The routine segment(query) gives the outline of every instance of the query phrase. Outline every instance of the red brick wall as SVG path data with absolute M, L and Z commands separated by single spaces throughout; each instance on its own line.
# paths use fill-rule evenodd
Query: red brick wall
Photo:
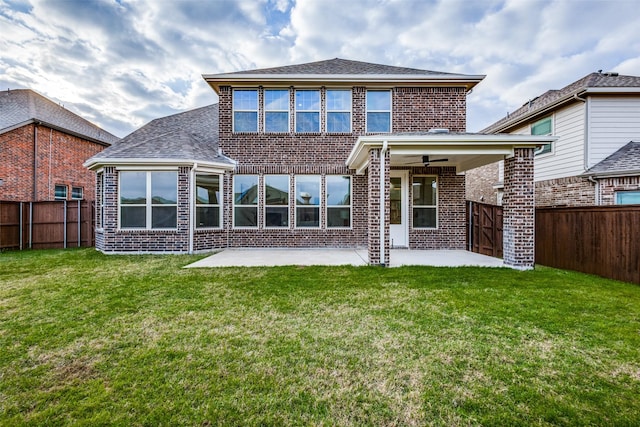
M 40 125 L 30 124 L 0 135 L 0 176 L 5 182 L 0 188 L 0 200 L 33 201 L 54 200 L 55 184 L 67 185 L 68 199 L 71 199 L 71 186 L 82 187 L 85 200 L 95 200 L 95 178 L 93 173 L 82 166 L 83 162 L 104 149 L 104 146 Z M 36 185 L 36 194 L 34 194 L 34 129 L 37 129 L 36 148 L 37 152 Z
M 542 207 L 581 206 L 592 206 L 596 204 L 595 193 L 595 185 L 585 177 L 568 177 L 536 182 L 535 189 L 536 207 Z
M 599 180 L 599 196 L 601 205 L 616 205 L 616 197 L 615 193 L 619 191 L 636 191 L 640 190 L 640 176 L 634 176 L 630 177 L 617 177 L 602 179 Z
M 467 200 L 495 205 L 498 205 L 497 194 L 497 190 L 493 187 L 499 180 L 499 170 L 498 163 L 493 163 L 481 167 L 470 170 L 465 173 L 466 195 Z

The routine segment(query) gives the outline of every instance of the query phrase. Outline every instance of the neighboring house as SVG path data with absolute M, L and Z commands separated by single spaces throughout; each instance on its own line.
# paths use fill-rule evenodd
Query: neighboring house
M 465 133 L 467 94 L 484 76 L 445 73 L 337 59 L 311 63 L 203 76 L 219 97 L 218 104 L 154 120 L 84 163 L 98 174 L 97 249 L 107 253 L 138 252 L 197 252 L 229 247 L 367 247 L 371 264 L 388 266 L 391 246 L 413 249 L 466 249 L 466 231 L 463 171 L 506 158 L 505 187 L 505 263 L 520 268 L 533 267 L 533 150 L 555 139 L 547 136 L 482 135 Z
M 535 159 L 536 207 L 606 205 L 628 203 L 640 203 L 640 157 L 638 147 L 640 143 L 640 77 L 597 72 L 591 74 L 559 90 L 551 90 L 525 104 L 520 108 L 481 132 L 496 134 L 506 133 L 510 134 L 553 135 L 559 137 L 556 141 L 538 148 Z M 499 205 L 503 186 L 503 165 L 499 163 L 467 172 L 467 199 Z
M 118 138 L 39 94 L 27 89 L 0 91 L 0 201 L 94 200 L 95 194 L 95 175 L 83 167 L 83 162 L 118 140 Z

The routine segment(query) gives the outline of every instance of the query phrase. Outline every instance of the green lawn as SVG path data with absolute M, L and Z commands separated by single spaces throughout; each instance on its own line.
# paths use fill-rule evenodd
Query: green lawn
M 201 256 L 105 256 L 92 250 L 4 252 L 0 256 L 0 425 L 180 425 L 197 426 L 224 425 L 640 425 L 640 286 L 545 267 L 525 272 L 502 269 L 410 267 L 387 269 L 376 267 L 316 267 L 181 269 Z

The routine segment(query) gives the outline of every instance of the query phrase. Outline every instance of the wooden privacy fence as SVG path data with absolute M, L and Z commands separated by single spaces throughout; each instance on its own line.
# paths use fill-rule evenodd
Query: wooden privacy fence
M 629 282 L 640 283 L 640 239 L 637 234 L 640 229 L 640 206 L 605 206 L 562 208 L 536 208 L 536 245 L 535 250 L 536 262 L 543 265 L 565 269 L 574 270 Z
M 473 252 L 500 258 L 503 258 L 503 211 L 501 206 L 497 206 L 469 201 L 467 204 L 468 244 L 468 249 Z
M 0 250 L 21 249 L 68 248 L 70 247 L 93 246 L 95 242 L 94 225 L 94 211 L 95 207 L 93 201 L 46 201 L 42 202 L 0 202 Z

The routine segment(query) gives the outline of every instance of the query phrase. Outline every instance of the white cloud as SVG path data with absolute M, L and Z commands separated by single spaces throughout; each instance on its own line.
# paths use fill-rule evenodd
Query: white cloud
M 0 0 L 0 87 L 30 87 L 65 105 L 75 105 L 78 113 L 122 136 L 153 118 L 216 101 L 216 96 L 201 78 L 201 74 L 301 63 L 335 57 L 450 72 L 488 75 L 468 98 L 468 130 L 478 130 L 550 88 L 559 88 L 597 69 L 640 75 L 640 39 L 636 36 L 640 12 L 634 0 L 600 1 L 478 0 L 337 0 L 177 1 L 130 0 L 56 1 L 34 0 L 29 2 Z

